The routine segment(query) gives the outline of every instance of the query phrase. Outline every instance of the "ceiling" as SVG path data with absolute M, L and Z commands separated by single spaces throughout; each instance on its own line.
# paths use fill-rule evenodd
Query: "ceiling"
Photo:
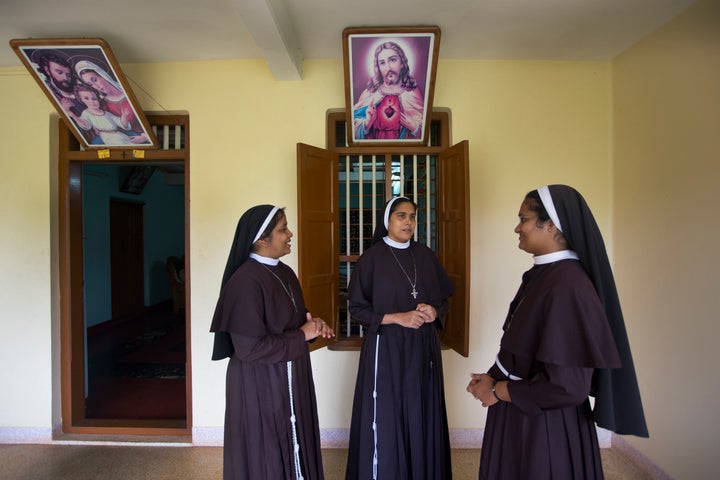
M 21 66 L 20 61 L 7 43 L 14 38 L 98 37 L 107 40 L 120 63 L 164 62 L 264 58 L 277 80 L 301 80 L 303 59 L 342 59 L 342 30 L 349 26 L 390 26 L 435 25 L 441 27 L 440 59 L 606 60 L 612 58 L 689 7 L 695 0 L 290 0 L 0 0 L 0 31 L 6 48 L 0 48 L 0 67 Z

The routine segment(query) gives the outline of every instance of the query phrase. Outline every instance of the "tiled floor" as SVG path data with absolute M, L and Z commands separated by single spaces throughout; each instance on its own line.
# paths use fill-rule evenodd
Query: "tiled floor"
M 140 480 L 218 480 L 222 478 L 222 447 L 158 446 L 57 445 L 20 445 L 0 444 L 0 480 Z M 653 480 L 652 476 L 611 449 L 602 449 L 602 457 L 606 480 L 632 479 L 637 480 Z M 454 480 L 477 480 L 479 462 L 479 449 L 453 449 L 452 454 Z M 339 480 L 344 478 L 347 449 L 325 449 L 323 453 L 325 480 Z

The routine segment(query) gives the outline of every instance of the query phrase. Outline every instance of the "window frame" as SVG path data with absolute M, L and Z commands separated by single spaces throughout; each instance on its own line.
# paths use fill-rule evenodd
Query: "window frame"
M 451 211 L 442 217 L 439 213 L 436 221 L 438 233 L 438 256 L 456 286 L 456 292 L 450 300 L 450 311 L 446 327 L 441 334 L 444 346 L 455 350 L 463 356 L 468 356 L 469 330 L 469 272 L 470 256 L 469 225 L 468 142 L 464 141 L 454 146 L 450 147 L 450 115 L 448 109 L 433 109 L 430 122 L 441 122 L 435 146 L 346 146 L 337 146 L 338 122 L 346 122 L 345 110 L 328 110 L 326 128 L 326 150 L 298 143 L 298 238 L 299 250 L 298 273 L 303 289 L 314 286 L 316 279 L 329 274 L 334 276 L 334 294 L 325 287 L 325 297 L 312 294 L 313 302 L 306 302 L 312 311 L 323 310 L 337 332 L 339 324 L 339 306 L 341 290 L 339 284 L 339 224 L 337 159 L 342 156 L 363 155 L 386 155 L 388 159 L 393 155 L 434 155 L 440 163 L 443 158 L 448 158 L 448 166 L 452 162 L 451 172 L 437 184 L 454 185 L 447 190 L 458 191 L 449 195 L 438 190 L 437 204 L 446 204 Z M 320 238 L 317 234 L 317 224 L 311 229 L 312 220 L 305 218 L 316 215 L 323 200 L 313 196 L 311 185 L 315 182 L 312 168 L 305 163 L 309 152 L 310 163 L 319 164 L 316 159 L 323 157 L 324 169 L 314 174 L 321 178 L 328 211 L 337 217 L 321 227 L 324 231 Z M 335 338 L 332 342 L 321 342 L 317 347 L 326 346 L 332 350 L 359 350 L 363 341 L 363 337 Z M 332 265 L 326 263 L 320 269 L 317 258 L 332 255 Z M 332 191 L 327 191 L 328 176 L 334 176 L 336 185 Z M 443 244 L 451 245 L 456 251 L 450 252 L 446 251 Z M 322 244 L 330 244 L 330 254 Z

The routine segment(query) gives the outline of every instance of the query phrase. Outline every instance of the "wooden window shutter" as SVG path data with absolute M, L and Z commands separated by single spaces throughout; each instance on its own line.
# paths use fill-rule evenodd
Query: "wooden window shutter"
M 297 143 L 298 240 L 298 275 L 307 308 L 314 317 L 320 317 L 336 330 L 337 305 L 339 292 L 338 281 L 338 240 L 337 155 L 329 151 L 305 144 Z M 310 346 L 311 351 L 330 344 L 332 339 L 317 338 Z
M 438 178 L 439 182 L 438 214 L 439 230 L 439 257 L 456 289 L 450 300 L 450 307 L 445 327 L 441 335 L 442 343 L 465 357 L 469 356 L 469 270 L 470 266 L 469 183 L 469 141 L 463 141 L 440 153 Z

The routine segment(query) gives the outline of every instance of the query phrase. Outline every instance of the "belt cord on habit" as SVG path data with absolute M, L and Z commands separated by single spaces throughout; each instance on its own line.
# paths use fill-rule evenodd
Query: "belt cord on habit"
M 511 380 L 515 381 L 522 380 L 522 378 L 511 374 L 509 372 L 502 364 L 499 359 L 499 356 L 496 356 L 496 364 L 503 374 Z
M 377 480 L 378 476 L 378 447 L 377 424 L 377 386 L 378 364 L 378 356 L 380 335 L 378 333 L 376 337 L 375 361 L 374 378 L 373 401 L 373 422 L 372 426 L 374 435 L 373 473 L 373 480 Z
M 294 454 L 295 474 L 295 478 L 298 480 L 304 480 L 301 469 L 300 454 L 300 447 L 297 436 L 296 421 L 294 406 L 292 384 L 292 361 L 288 361 L 287 366 L 288 386 L 290 405 L 290 410 L 291 414 L 290 419 L 292 427 L 292 433 Z

